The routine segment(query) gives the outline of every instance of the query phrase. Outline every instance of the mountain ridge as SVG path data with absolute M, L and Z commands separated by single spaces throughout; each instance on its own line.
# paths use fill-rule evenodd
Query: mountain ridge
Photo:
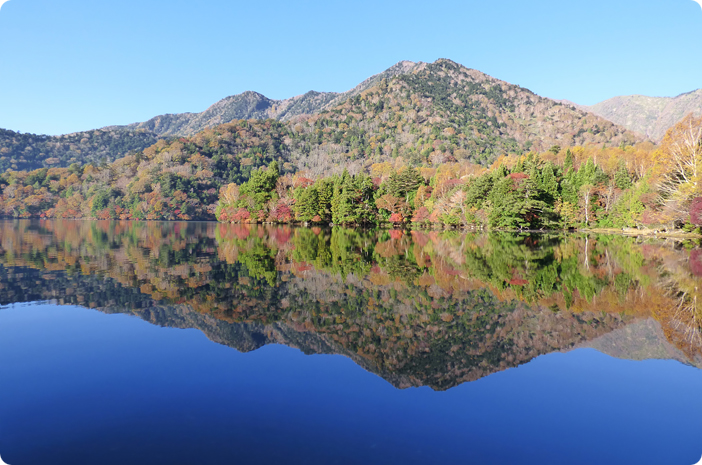
M 578 107 L 602 117 L 617 124 L 644 135 L 656 142 L 660 142 L 669 128 L 692 112 L 696 116 L 702 115 L 702 88 L 671 97 L 654 97 L 636 94 L 635 95 L 617 96 L 590 106 L 572 104 Z
M 400 61 L 384 71 L 368 78 L 353 88 L 345 92 L 320 92 L 312 90 L 300 95 L 281 100 L 271 99 L 258 92 L 250 90 L 223 98 L 202 112 L 196 113 L 191 112 L 159 115 L 144 122 L 131 124 L 124 126 L 109 126 L 104 129 L 145 129 L 155 133 L 161 137 L 176 136 L 191 136 L 205 129 L 236 120 L 263 119 L 275 119 L 281 121 L 288 121 L 298 116 L 311 115 L 338 105 L 372 87 L 383 79 L 391 78 L 412 71 L 422 64 L 409 61 Z

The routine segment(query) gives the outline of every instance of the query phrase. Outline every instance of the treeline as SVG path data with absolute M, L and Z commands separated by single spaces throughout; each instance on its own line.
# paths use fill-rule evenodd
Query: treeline
M 696 177 L 702 158 L 702 120 L 689 117 L 671 130 L 660 149 L 649 145 L 604 149 L 555 147 L 543 154 L 501 157 L 488 169 L 468 163 L 446 163 L 435 167 L 410 167 L 398 158 L 395 163 L 373 164 L 369 174 L 361 173 L 352 176 L 349 172 L 313 179 L 300 175 L 282 174 L 278 162 L 254 171 L 246 183 L 222 186 L 216 213 L 218 220 L 224 222 L 258 222 L 354 225 L 386 223 L 503 229 L 557 229 L 587 227 L 616 228 L 651 226 L 666 228 L 685 227 L 691 230 L 702 225 L 702 203 Z M 686 149 L 681 149 L 681 140 L 697 137 Z

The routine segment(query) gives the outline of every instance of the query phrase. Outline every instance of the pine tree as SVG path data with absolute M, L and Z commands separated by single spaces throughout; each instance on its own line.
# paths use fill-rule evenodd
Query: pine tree
M 499 165 L 491 174 L 493 179 L 493 183 L 497 183 L 506 177 L 509 173 L 507 169 L 502 165 Z
M 623 160 L 621 160 L 618 168 L 615 173 L 614 180 L 616 187 L 623 190 L 630 188 L 632 185 L 632 181 L 629 173 L 625 163 Z
M 570 149 L 568 149 L 566 153 L 566 155 L 563 167 L 563 171 L 567 174 L 569 171 L 574 170 L 574 157 Z
M 586 163 L 582 164 L 579 169 L 577 173 L 577 188 L 587 184 L 595 184 L 597 180 L 597 169 L 592 158 L 589 158 Z
M 323 221 L 327 222 L 331 220 L 331 209 L 334 192 L 334 181 L 330 178 L 325 178 L 316 182 L 315 185 L 318 195 L 318 200 L 317 213 Z
M 490 199 L 492 206 L 488 219 L 490 226 L 498 228 L 515 229 L 536 229 L 548 224 L 553 213 L 543 198 L 543 193 L 538 187 L 536 181 L 528 177 L 515 179 L 511 176 L 505 178 L 496 184 L 490 195 Z
M 354 207 L 354 222 L 364 224 L 376 222 L 378 213 L 374 200 L 374 185 L 371 178 L 367 175 L 362 173 L 354 177 L 352 185 L 353 187 L 353 197 L 352 199 Z
M 294 208 L 296 218 L 298 221 L 307 222 L 312 220 L 317 214 L 319 205 L 319 201 L 317 189 L 314 186 L 306 188 L 298 188 L 295 194 L 296 201 Z
M 558 181 L 556 177 L 555 168 L 553 164 L 549 162 L 544 167 L 541 171 L 538 179 L 539 181 L 539 189 L 544 192 L 549 199 L 551 203 L 557 198 L 558 194 Z
M 477 178 L 470 184 L 466 193 L 466 205 L 469 207 L 473 207 L 478 209 L 482 208 L 484 201 L 487 200 L 489 194 L 493 188 L 494 182 L 493 177 L 489 174 L 484 174 Z
M 334 187 L 334 193 L 332 203 L 332 220 L 334 224 L 351 224 L 356 222 L 355 211 L 353 203 L 353 197 L 354 191 L 353 180 L 345 170 L 341 177 Z
M 406 199 L 408 194 L 417 190 L 420 186 L 424 184 L 424 180 L 419 171 L 414 168 L 406 168 L 399 172 L 393 172 L 387 182 L 387 192 L 396 197 Z

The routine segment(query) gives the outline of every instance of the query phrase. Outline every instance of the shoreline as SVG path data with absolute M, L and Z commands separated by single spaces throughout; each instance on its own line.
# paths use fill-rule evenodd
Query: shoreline
M 357 228 L 377 227 L 385 229 L 444 231 L 483 232 L 534 233 L 540 234 L 555 233 L 587 233 L 617 235 L 632 237 L 667 238 L 683 240 L 702 239 L 702 234 L 680 230 L 671 231 L 652 229 L 620 228 L 579 228 L 557 229 L 540 229 L 536 230 L 528 229 L 491 229 L 475 226 L 468 226 L 418 225 L 408 224 L 394 225 L 390 223 L 362 224 L 337 225 L 333 224 L 316 224 L 300 222 L 281 223 L 267 222 L 223 222 L 208 219 L 186 220 L 124 219 L 69 218 L 39 218 L 35 217 L 25 218 L 12 218 L 0 217 L 0 221 L 36 220 L 43 221 L 100 221 L 133 222 L 204 222 L 222 224 L 245 224 L 290 226 L 306 228 L 316 227 L 327 228 L 334 227 Z

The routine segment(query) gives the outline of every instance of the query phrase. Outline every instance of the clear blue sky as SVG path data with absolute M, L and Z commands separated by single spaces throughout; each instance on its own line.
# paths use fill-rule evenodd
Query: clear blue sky
M 58 134 L 144 120 L 162 113 L 201 111 L 223 97 L 253 89 L 272 98 L 287 98 L 310 90 L 343 91 L 400 60 L 431 61 L 444 57 L 527 88 L 543 96 L 589 105 L 616 95 L 638 94 L 672 96 L 702 87 L 702 8 L 691 0 L 489 1 L 482 0 L 388 1 L 326 1 L 138 0 L 107 1 L 83 0 L 10 0 L 0 8 L 0 127 L 25 132 Z

